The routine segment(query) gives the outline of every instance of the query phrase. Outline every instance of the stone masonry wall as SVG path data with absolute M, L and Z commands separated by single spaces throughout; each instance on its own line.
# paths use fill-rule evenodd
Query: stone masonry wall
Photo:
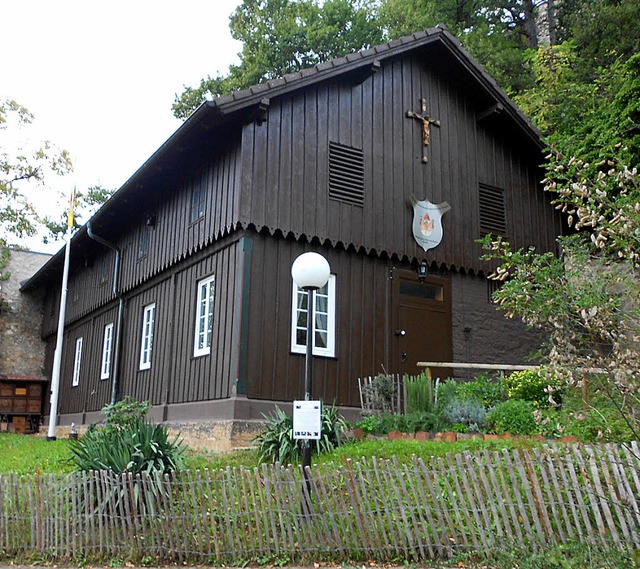
M 452 308 L 452 328 L 454 361 L 468 363 L 505 364 L 518 365 L 535 365 L 528 358 L 540 348 L 543 338 L 539 332 L 528 330 L 522 322 L 516 319 L 509 319 L 489 301 L 487 278 L 455 273 L 452 276 L 452 296 L 454 300 Z M 455 376 L 470 378 L 483 372 L 479 370 L 472 371 L 457 370 Z
M 40 336 L 42 320 L 43 298 L 19 292 L 21 283 L 33 275 L 51 256 L 45 254 L 12 249 L 8 265 L 3 271 L 12 274 L 8 280 L 0 282 L 0 374 L 40 377 L 43 373 L 45 345 Z

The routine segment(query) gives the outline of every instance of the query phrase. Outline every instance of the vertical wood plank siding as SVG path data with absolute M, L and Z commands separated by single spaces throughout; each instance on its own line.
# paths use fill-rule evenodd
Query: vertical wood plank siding
M 437 203 L 447 200 L 453 208 L 444 217 L 445 236 L 440 246 L 428 253 L 428 258 L 446 266 L 476 271 L 488 268 L 480 262 L 478 203 L 479 183 L 489 184 L 506 190 L 508 234 L 516 246 L 534 245 L 540 250 L 555 250 L 555 238 L 561 231 L 560 218 L 552 211 L 540 186 L 539 153 L 518 147 L 489 121 L 478 122 L 477 113 L 482 110 L 467 91 L 458 89 L 447 76 L 427 69 L 420 59 L 407 57 L 401 60 L 383 62 L 381 70 L 357 86 L 343 82 L 317 85 L 302 92 L 272 101 L 267 123 L 246 125 L 243 130 L 243 164 L 242 201 L 240 207 L 240 222 L 298 237 L 302 235 L 371 251 L 420 258 L 426 257 L 411 235 L 411 195 Z M 365 182 L 364 208 L 328 199 L 328 144 L 329 140 L 364 150 Z M 420 98 L 426 98 L 428 115 L 441 121 L 441 127 L 431 126 L 431 145 L 423 148 L 421 123 L 406 117 L 406 110 L 420 111 Z M 429 160 L 422 164 L 423 152 Z
M 390 291 L 388 277 L 389 271 L 387 261 L 341 249 L 310 247 L 292 240 L 275 239 L 262 235 L 255 237 L 251 275 L 252 290 L 249 306 L 247 365 L 247 395 L 250 399 L 292 400 L 304 396 L 305 355 L 290 353 L 292 298 L 291 264 L 296 257 L 307 250 L 315 250 L 326 256 L 336 277 L 336 358 L 314 357 L 313 395 L 330 403 L 335 400 L 344 405 L 359 405 L 359 396 L 355 379 L 365 372 L 370 374 L 382 370 L 381 365 L 386 364 L 388 348 L 385 331 L 387 326 L 386 307 Z
M 237 255 L 237 240 L 210 255 L 203 254 L 156 279 L 127 298 L 120 376 L 120 396 L 131 396 L 138 400 L 149 400 L 155 405 L 211 400 L 230 397 L 235 377 L 237 352 L 231 344 L 235 331 Z M 61 414 L 98 411 L 111 400 L 112 376 L 106 380 L 100 380 L 104 325 L 117 319 L 117 304 L 112 302 L 107 310 L 85 317 L 65 331 L 64 352 L 61 374 L 61 392 L 65 394 L 60 400 L 59 409 Z M 194 358 L 194 341 L 197 281 L 215 275 L 214 312 L 211 354 Z M 155 316 L 151 368 L 139 370 L 144 307 L 155 302 Z M 79 386 L 72 387 L 75 340 L 83 336 L 83 350 Z M 53 348 L 55 341 L 54 337 L 48 343 Z
M 514 143 L 504 126 L 491 119 L 477 121 L 487 104 L 453 71 L 424 53 L 411 52 L 398 59 L 383 59 L 380 70 L 360 83 L 351 83 L 348 75 L 270 99 L 267 122 L 245 121 L 233 115 L 224 131 L 212 130 L 184 153 L 184 162 L 171 153 L 164 171 L 146 176 L 148 186 L 130 190 L 93 231 L 114 243 L 122 252 L 121 290 L 126 298 L 120 393 L 161 405 L 229 398 L 238 389 L 252 399 L 290 400 L 303 395 L 304 355 L 290 354 L 291 300 L 291 263 L 304 250 L 316 250 L 327 256 L 337 280 L 336 358 L 315 358 L 314 396 L 349 405 L 360 404 L 355 378 L 377 373 L 389 362 L 392 315 L 389 276 L 392 266 L 410 267 L 412 259 L 423 259 L 468 275 L 486 269 L 480 258 L 479 185 L 485 184 L 505 191 L 507 235 L 516 247 L 534 245 L 539 251 L 555 250 L 555 237 L 562 232 L 560 221 L 538 184 L 540 152 Z M 111 380 L 99 380 L 104 324 L 115 321 L 118 301 L 113 294 L 114 252 L 92 240 L 76 246 L 72 257 L 63 362 L 61 413 L 94 412 L 110 401 Z M 329 200 L 329 141 L 362 149 L 364 156 L 364 206 Z M 411 196 L 436 203 L 448 201 L 452 209 L 443 217 L 444 235 L 441 245 L 425 254 L 412 237 Z M 197 281 L 215 274 L 214 329 L 210 355 L 193 357 Z M 151 369 L 139 371 L 143 306 L 156 303 L 154 342 Z M 59 292 L 53 285 L 46 299 L 42 336 L 49 342 L 48 370 L 57 323 Z M 461 327 L 464 297 L 453 299 L 456 354 L 474 350 Z M 406 116 L 408 110 L 421 112 L 421 99 L 426 98 L 427 114 L 441 123 L 431 127 L 431 144 L 424 148 L 421 123 Z M 75 338 L 84 337 L 83 360 L 79 385 L 71 387 Z M 191 223 L 192 191 L 206 190 L 206 215 Z M 251 261 L 245 273 L 242 239 L 254 240 Z M 140 243 L 147 236 L 149 249 L 140 256 Z
M 232 231 L 237 219 L 237 192 L 239 181 L 239 142 L 237 137 L 229 136 L 223 149 L 204 161 L 203 165 L 195 169 L 185 168 L 181 181 L 147 189 L 143 202 L 128 204 L 138 215 L 131 224 L 115 221 L 112 228 L 94 228 L 95 233 L 112 241 L 122 252 L 121 290 L 127 292 Z M 114 252 L 92 241 L 93 245 L 90 253 L 76 252 L 72 257 L 70 272 L 66 322 L 73 322 L 113 299 L 113 278 Z M 57 326 L 59 291 L 49 293 L 45 302 L 44 337 L 54 334 Z M 195 186 L 206 190 L 206 215 L 199 221 L 190 224 L 191 195 Z M 146 230 L 149 234 L 148 254 L 139 258 L 138 248 L 140 236 Z M 155 216 L 155 224 L 152 228 L 146 224 L 147 215 Z
M 117 314 L 117 308 L 113 303 L 108 309 L 95 313 L 90 317 L 84 319 L 65 331 L 60 381 L 60 393 L 64 395 L 59 398 L 58 410 L 61 414 L 70 413 L 89 412 L 98 410 L 111 400 L 111 379 L 100 380 L 100 367 L 102 355 L 104 329 L 105 325 L 116 320 Z M 78 386 L 72 386 L 72 381 L 75 353 L 75 344 L 78 337 L 83 337 L 83 342 L 80 371 Z M 52 348 L 55 348 L 55 337 L 51 342 Z M 48 401 L 45 409 L 48 413 Z

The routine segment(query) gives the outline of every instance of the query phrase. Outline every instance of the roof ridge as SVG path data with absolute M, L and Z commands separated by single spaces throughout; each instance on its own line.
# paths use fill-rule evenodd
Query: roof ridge
M 449 32 L 444 24 L 438 24 L 437 26 L 392 39 L 385 42 L 359 51 L 353 52 L 318 63 L 311 67 L 306 67 L 294 72 L 288 73 L 280 77 L 270 79 L 213 99 L 207 102 L 210 106 L 221 106 L 228 103 L 240 101 L 285 85 L 290 85 L 320 74 L 346 65 L 378 56 L 397 48 L 405 49 L 410 45 L 436 35 L 446 34 L 460 45 L 457 39 Z

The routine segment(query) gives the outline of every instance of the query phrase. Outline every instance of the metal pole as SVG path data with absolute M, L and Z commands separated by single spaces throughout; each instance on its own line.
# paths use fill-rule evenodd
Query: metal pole
M 311 400 L 312 394 L 312 369 L 314 322 L 314 288 L 307 288 L 307 330 L 306 355 L 305 362 L 306 366 L 305 375 L 305 401 Z M 310 489 L 310 484 L 307 478 L 306 468 L 311 466 L 311 447 L 309 439 L 305 439 L 303 445 L 303 468 L 307 482 L 307 488 Z
M 47 440 L 56 440 L 56 429 L 60 378 L 65 318 L 66 314 L 66 305 L 68 282 L 68 277 L 70 257 L 71 227 L 69 226 L 67 230 L 62 285 L 59 310 L 56 344 L 52 374 L 51 389 L 51 398 L 49 424 Z

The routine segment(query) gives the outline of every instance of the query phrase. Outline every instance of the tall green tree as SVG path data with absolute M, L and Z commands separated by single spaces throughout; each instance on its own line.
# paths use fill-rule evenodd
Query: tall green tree
M 558 42 L 573 41 L 580 59 L 575 63 L 583 81 L 595 79 L 599 69 L 612 65 L 619 58 L 627 58 L 640 51 L 640 3 L 635 0 L 565 0 L 557 1 Z
M 186 87 L 181 95 L 176 95 L 172 108 L 175 117 L 185 119 L 208 97 L 214 97 L 312 66 L 320 62 L 369 47 L 382 41 L 382 31 L 376 21 L 374 0 L 325 0 L 322 4 L 317 0 L 244 0 L 230 17 L 231 36 L 243 43 L 239 65 L 230 67 L 228 74 L 204 78 L 197 87 Z
M 619 60 L 610 68 L 601 72 L 598 82 L 586 96 L 582 116 L 576 112 L 578 101 L 563 101 L 561 95 L 570 83 L 571 70 L 564 59 L 556 76 L 550 72 L 543 82 L 549 91 L 550 110 L 545 108 L 545 99 L 540 95 L 539 109 L 550 130 L 549 139 L 555 147 L 550 153 L 544 187 L 552 196 L 554 205 L 565 214 L 568 225 L 576 230 L 575 234 L 559 239 L 563 255 L 541 254 L 527 250 L 513 251 L 509 244 L 499 239 L 486 238 L 487 257 L 498 261 L 499 265 L 492 277 L 505 283 L 496 296 L 497 304 L 510 317 L 520 318 L 531 326 L 546 330 L 549 340 L 546 351 L 549 368 L 572 384 L 578 384 L 588 378 L 614 402 L 620 414 L 637 437 L 640 433 L 640 416 L 635 412 L 640 404 L 640 302 L 640 204 L 640 53 L 623 62 Z M 570 121 L 563 115 L 566 111 L 571 115 Z M 571 51 L 564 53 L 570 62 Z

